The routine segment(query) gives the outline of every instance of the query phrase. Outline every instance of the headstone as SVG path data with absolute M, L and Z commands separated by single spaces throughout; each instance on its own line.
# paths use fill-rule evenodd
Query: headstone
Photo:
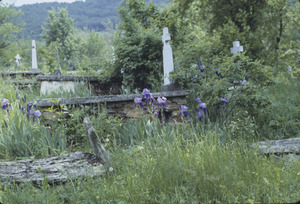
M 54 70 L 54 76 L 57 77 L 57 81 L 42 81 L 41 85 L 40 94 L 41 95 L 46 95 L 51 93 L 52 92 L 58 93 L 67 92 L 74 92 L 75 88 L 75 82 L 73 81 L 61 81 L 61 71 L 59 70 Z
M 172 49 L 170 45 L 170 42 L 171 38 L 167 28 L 166 26 L 163 30 L 162 42 L 164 43 L 163 52 L 163 58 L 164 76 L 164 85 L 170 85 L 171 83 L 169 76 L 169 73 L 173 71 L 174 71 L 173 58 L 172 53 Z
M 233 42 L 233 46 L 231 49 L 230 47 L 231 53 L 236 54 L 238 54 L 238 52 L 243 52 L 243 46 L 240 46 L 240 42 L 239 41 L 235 41 Z
M 37 70 L 38 69 L 37 62 L 36 46 L 35 40 L 32 40 L 32 70 Z
M 21 58 L 19 54 L 18 53 L 15 57 L 15 61 L 18 67 L 22 64 L 21 62 Z
M 61 77 L 61 71 L 57 69 L 58 70 L 54 70 L 54 76 L 59 77 Z
M 41 84 L 40 95 L 46 95 L 51 93 L 52 92 L 58 93 L 67 92 L 74 92 L 75 88 L 75 83 L 72 81 L 43 81 Z

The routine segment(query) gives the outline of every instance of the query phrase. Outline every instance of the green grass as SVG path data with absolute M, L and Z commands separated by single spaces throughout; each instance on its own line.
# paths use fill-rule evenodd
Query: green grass
M 70 181 L 64 184 L 50 187 L 47 183 L 42 183 L 38 187 L 31 184 L 16 185 L 12 184 L 2 186 L 1 198 L 3 203 L 219 203 L 231 203 L 235 202 L 244 203 L 262 202 L 261 203 L 295 202 L 300 200 L 300 178 L 299 174 L 300 162 L 290 163 L 280 162 L 276 163 L 271 159 L 259 154 L 242 140 L 233 141 L 222 144 L 218 135 L 213 131 L 207 131 L 204 136 L 202 132 L 186 141 L 186 135 L 194 132 L 189 124 L 183 124 L 174 128 L 173 140 L 168 140 L 164 126 L 161 133 L 151 134 L 142 141 L 130 146 L 118 145 L 112 145 L 110 150 L 115 171 L 100 178 L 89 178 Z

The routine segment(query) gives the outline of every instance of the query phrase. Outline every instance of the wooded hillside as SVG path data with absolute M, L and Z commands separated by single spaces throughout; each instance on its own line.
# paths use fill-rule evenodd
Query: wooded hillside
M 24 33 L 25 38 L 37 39 L 41 39 L 42 26 L 45 22 L 47 17 L 48 11 L 53 8 L 57 10 L 59 8 L 67 8 L 69 15 L 75 22 L 75 27 L 82 29 L 86 28 L 90 30 L 99 31 L 105 30 L 105 24 L 110 20 L 114 27 L 119 20 L 118 13 L 118 7 L 122 0 L 86 0 L 85 2 L 63 3 L 43 3 L 28 5 L 24 5 L 18 8 L 25 14 L 19 18 L 20 20 L 25 22 Z M 162 5 L 169 2 L 169 0 L 153 0 L 154 3 L 158 5 Z

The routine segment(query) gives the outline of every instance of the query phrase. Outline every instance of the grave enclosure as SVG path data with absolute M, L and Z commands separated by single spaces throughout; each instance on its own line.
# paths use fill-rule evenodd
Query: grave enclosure
M 21 86 L 37 86 L 40 90 L 40 96 L 44 95 L 48 92 L 70 92 L 74 90 L 77 83 L 83 83 L 91 90 L 93 97 L 62 98 L 56 99 L 43 99 L 37 100 L 38 105 L 43 111 L 52 106 L 64 104 L 77 108 L 81 105 L 89 106 L 94 108 L 104 104 L 109 115 L 114 116 L 118 116 L 124 119 L 131 118 L 137 119 L 142 117 L 142 111 L 135 107 L 134 100 L 135 97 L 141 97 L 141 95 L 132 94 L 126 95 L 120 95 L 121 85 L 121 80 L 112 78 L 109 83 L 103 83 L 96 77 L 62 76 L 60 70 L 55 70 L 54 75 L 48 76 L 44 76 L 44 72 L 38 69 L 36 47 L 34 39 L 32 42 L 32 69 L 27 72 L 1 72 L 2 76 L 9 76 L 14 77 L 20 74 L 24 81 L 13 82 Z M 163 48 L 164 84 L 161 93 L 153 93 L 153 97 L 167 97 L 167 105 L 165 112 L 166 120 L 170 122 L 173 121 L 181 121 L 179 106 L 182 105 L 186 105 L 186 97 L 189 93 L 189 90 L 181 90 L 173 84 L 169 77 L 170 72 L 174 71 L 174 66 L 173 62 L 172 49 L 170 44 L 171 38 L 167 28 L 163 28 L 163 32 L 162 41 L 164 45 Z M 231 50 L 232 54 L 237 54 L 243 51 L 243 47 L 239 45 L 239 41 L 234 41 Z M 18 54 L 15 58 L 18 67 L 21 63 L 21 58 Z M 50 101 L 59 101 L 59 104 L 55 104 Z

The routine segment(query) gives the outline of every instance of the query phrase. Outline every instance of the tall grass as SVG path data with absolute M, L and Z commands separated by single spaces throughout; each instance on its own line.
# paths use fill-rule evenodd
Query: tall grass
M 110 148 L 115 172 L 96 178 L 87 178 L 70 181 L 63 185 L 50 187 L 47 183 L 41 183 L 38 189 L 31 184 L 23 184 L 19 186 L 9 184 L 2 188 L 2 202 L 7 203 L 219 203 L 250 203 L 259 202 L 264 203 L 295 202 L 300 200 L 300 181 L 299 174 L 300 162 L 289 163 L 281 162 L 277 163 L 272 159 L 258 154 L 256 149 L 252 149 L 243 139 L 224 143 L 220 143 L 220 137 L 214 130 L 196 134 L 189 124 L 183 124 L 173 127 L 172 141 L 167 132 L 167 127 L 163 127 L 160 132 L 154 131 L 141 141 L 135 140 L 134 144 L 126 147 L 115 144 Z M 149 126 L 156 126 L 156 122 L 149 121 Z M 149 131 L 149 127 L 143 129 L 144 132 Z

